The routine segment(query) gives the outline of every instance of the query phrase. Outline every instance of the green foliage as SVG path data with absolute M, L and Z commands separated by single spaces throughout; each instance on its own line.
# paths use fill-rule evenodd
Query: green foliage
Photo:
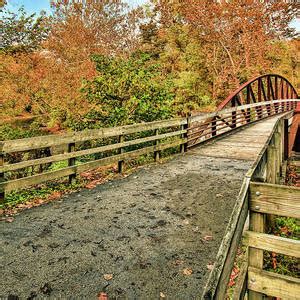
M 66 193 L 68 191 L 73 191 L 77 190 L 83 186 L 83 183 L 78 182 L 71 184 L 60 182 L 62 183 L 56 182 L 48 183 L 40 186 L 33 189 L 29 189 L 18 191 L 16 191 L 6 194 L 5 199 L 5 203 L 2 205 L 0 205 L 0 208 L 7 207 L 12 207 L 18 204 L 28 202 L 26 201 L 31 201 L 35 199 L 44 199 L 51 195 L 54 192 L 62 192 Z
M 12 12 L 8 10 L 4 7 L 5 8 L 1 8 L 1 12 L 2 20 L 0 24 L 1 38 L 0 50 L 7 53 L 26 52 L 32 51 L 38 48 L 42 40 L 46 38 L 49 31 L 49 28 L 46 23 L 46 17 L 43 11 L 39 17 L 34 14 L 28 15 L 23 7 L 18 9 L 17 13 Z
M 33 125 L 28 128 L 20 127 L 18 127 L 10 125 L 0 125 L 0 140 L 11 140 L 16 139 L 27 138 L 39 135 L 42 135 L 42 133 L 39 129 L 39 128 L 34 125 L 36 124 L 31 124 Z
M 137 52 L 127 59 L 121 58 L 109 57 L 101 55 L 96 55 L 92 57 L 96 64 L 96 68 L 99 74 L 94 80 L 86 82 L 82 90 L 86 95 L 88 101 L 94 105 L 92 110 L 85 116 L 86 120 L 94 126 L 114 126 L 142 122 L 147 122 L 171 117 L 173 112 L 172 104 L 174 99 L 174 94 L 172 88 L 172 82 L 162 74 L 161 67 L 158 63 L 153 62 L 148 54 Z
M 269 271 L 285 275 L 292 276 L 298 276 L 299 274 L 298 266 L 298 262 L 297 258 L 291 257 L 284 255 L 272 253 L 265 251 L 264 254 L 264 258 L 265 268 Z M 299 240 L 300 227 L 297 219 L 288 217 L 277 217 L 275 220 L 275 228 L 274 233 L 283 237 L 288 238 Z
M 299 239 L 300 230 L 300 226 L 296 219 L 295 218 L 285 217 L 277 217 L 276 220 L 276 227 L 275 229 L 281 236 L 285 237 L 289 237 L 295 239 Z

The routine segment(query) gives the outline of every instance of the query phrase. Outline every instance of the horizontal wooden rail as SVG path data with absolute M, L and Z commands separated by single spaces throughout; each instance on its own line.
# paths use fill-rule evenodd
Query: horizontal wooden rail
M 277 297 L 285 299 L 300 299 L 300 279 L 288 276 L 278 274 L 267 271 L 256 269 L 258 268 L 248 267 L 248 289 L 257 292 L 270 296 Z
M 151 130 L 160 129 L 178 126 L 183 125 L 188 123 L 185 117 L 180 119 L 167 120 L 136 124 L 110 128 L 105 128 L 81 131 L 64 134 L 44 136 L 14 140 L 2 141 L 0 143 L 0 152 L 10 153 L 14 152 L 31 150 L 45 148 L 65 144 L 82 142 L 95 139 L 100 139 L 122 135 L 127 135 Z
M 298 99 L 288 99 L 264 102 L 238 106 L 233 108 L 193 117 L 182 118 L 129 125 L 111 128 L 103 128 L 70 133 L 4 141 L 0 141 L 0 158 L 5 162 L 0 164 L 0 194 L 27 187 L 47 181 L 69 176 L 69 181 L 73 182 L 75 175 L 87 170 L 118 162 L 118 171 L 122 172 L 124 160 L 133 158 L 153 152 L 156 162 L 159 158 L 159 151 L 180 146 L 181 152 L 187 150 L 190 144 L 195 145 L 213 138 L 219 135 L 276 113 L 282 112 L 287 109 L 291 110 L 297 104 Z M 6 157 L 19 153 L 44 149 L 48 149 L 48 156 L 32 159 L 32 153 L 23 155 L 23 160 L 10 163 L 6 163 Z M 54 171 L 49 171 L 49 165 L 60 161 L 66 162 L 67 166 Z M 79 157 L 82 161 L 89 155 L 95 155 L 93 161 L 85 162 L 80 162 Z M 21 174 L 19 170 L 28 177 L 13 179 L 14 174 Z M 35 166 L 41 166 L 38 170 L 45 170 L 37 174 Z M 65 153 L 56 152 L 58 148 L 64 149 Z M 0 203 L 4 197 L 0 196 Z M 93 144 L 84 144 L 88 141 Z
M 152 146 L 135 150 L 112 156 L 73 166 L 71 166 L 54 171 L 48 172 L 14 180 L 12 180 L 0 183 L 0 189 L 3 189 L 7 192 L 14 190 L 20 189 L 28 186 L 38 184 L 47 181 L 59 178 L 68 176 L 74 174 L 78 174 L 90 169 L 96 168 L 102 166 L 112 164 L 120 160 L 134 158 L 141 155 L 147 154 L 152 152 L 159 151 L 178 146 L 187 142 L 185 139 L 181 139 L 172 143 L 162 144 Z
M 0 167 L 0 173 L 5 172 L 12 171 L 23 168 L 31 166 L 43 164 L 60 161 L 72 158 L 80 157 L 86 155 L 94 154 L 119 149 L 125 147 L 136 145 L 147 142 L 159 140 L 165 138 L 177 136 L 183 134 L 187 132 L 187 129 L 178 131 L 147 137 L 114 144 L 107 145 L 84 150 L 77 151 L 61 154 L 53 155 L 53 156 L 36 159 L 30 160 L 25 161 L 13 164 L 4 165 L 3 167 Z
M 259 249 L 273 252 L 286 255 L 295 257 L 300 259 L 300 241 L 288 238 L 281 237 L 268 234 L 261 233 L 249 231 L 244 234 L 245 239 L 244 241 L 245 245 Z
M 289 217 L 300 218 L 300 188 L 274 184 L 251 182 L 250 185 L 250 210 L 255 212 L 271 214 L 285 216 Z

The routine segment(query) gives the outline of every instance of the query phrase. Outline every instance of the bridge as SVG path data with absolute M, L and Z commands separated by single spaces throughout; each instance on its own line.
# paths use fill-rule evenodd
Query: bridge
M 1 197 L 3 203 L 7 193 L 34 186 L 49 181 L 68 177 L 72 183 L 81 172 L 102 166 L 117 164 L 119 173 L 125 173 L 126 161 L 145 155 L 152 155 L 154 162 L 130 174 L 97 186 L 93 189 L 70 194 L 54 202 L 23 212 L 15 217 L 14 222 L 1 222 L 1 253 L 2 279 L 0 283 L 0 297 L 16 296 L 22 298 L 35 297 L 66 298 L 96 298 L 101 291 L 111 299 L 224 299 L 235 256 L 243 234 L 248 251 L 240 276 L 234 299 L 242 299 L 247 291 L 250 299 L 263 299 L 263 295 L 298 299 L 300 292 L 300 283 L 299 279 L 263 271 L 263 251 L 268 250 L 299 258 L 300 242 L 273 236 L 265 233 L 265 215 L 279 215 L 300 218 L 300 189 L 279 185 L 284 169 L 284 164 L 292 151 L 298 149 L 299 142 L 296 138 L 299 128 L 299 102 L 297 93 L 289 81 L 279 75 L 269 74 L 252 79 L 229 96 L 213 113 L 190 116 L 183 118 L 57 135 L 0 142 Z M 31 157 L 31 151 L 49 149 L 44 157 Z M 14 171 L 30 169 L 22 178 L 13 178 Z M 62 161 L 67 164 L 58 169 L 50 170 L 52 165 Z M 11 161 L 11 154 L 22 153 L 17 161 Z

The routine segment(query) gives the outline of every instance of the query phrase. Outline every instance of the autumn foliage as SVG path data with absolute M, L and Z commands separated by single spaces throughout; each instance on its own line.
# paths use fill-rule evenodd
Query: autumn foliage
M 215 1 L 173 0 L 152 1 L 145 6 L 133 9 L 124 2 L 108 0 L 96 1 L 52 0 L 52 15 L 29 16 L 22 8 L 17 15 L 9 13 L 4 5 L 1 9 L 5 17 L 1 25 L 4 30 L 5 43 L 1 43 L 2 76 L 1 81 L 2 91 L 0 100 L 2 120 L 24 115 L 43 115 L 39 122 L 40 126 L 79 129 L 95 126 L 100 127 L 165 118 L 194 111 L 211 110 L 231 91 L 251 77 L 268 72 L 276 72 L 290 79 L 295 86 L 299 86 L 299 40 L 288 24 L 296 16 L 297 4 L 289 4 L 284 1 L 265 2 L 250 0 Z

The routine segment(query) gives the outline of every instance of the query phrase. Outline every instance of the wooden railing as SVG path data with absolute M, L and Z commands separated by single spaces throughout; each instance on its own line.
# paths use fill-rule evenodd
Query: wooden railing
M 280 113 L 293 110 L 298 100 L 286 99 L 240 106 L 208 114 L 192 116 L 191 117 L 137 124 L 118 127 L 89 130 L 64 134 L 44 136 L 14 140 L 0 141 L 0 202 L 4 200 L 4 194 L 16 190 L 28 187 L 59 178 L 68 177 L 71 183 L 77 174 L 102 166 L 118 163 L 118 170 L 122 173 L 124 160 L 132 159 L 145 154 L 154 153 L 155 160 L 158 160 L 160 151 L 176 147 L 182 152 L 193 146 L 229 132 L 237 128 Z M 31 151 L 48 149 L 48 157 L 32 158 Z M 20 178 L 15 178 L 11 175 L 20 170 L 28 170 L 30 167 L 32 171 L 28 177 L 28 172 Z M 49 166 L 62 161 L 67 161 L 67 166 L 49 171 Z M 13 161 L 10 156 L 17 153 L 27 153 L 27 158 L 24 154 L 18 161 Z M 99 157 L 92 160 L 83 162 L 82 158 L 93 155 Z M 56 153 L 55 148 L 64 148 L 63 153 Z M 39 166 L 47 166 L 37 172 L 33 169 Z
M 120 173 L 123 168 L 123 160 L 154 152 L 156 160 L 159 159 L 159 152 L 163 150 L 181 145 L 183 150 L 183 146 L 187 141 L 186 137 L 187 130 L 186 128 L 187 120 L 183 118 L 170 120 L 124 126 L 120 127 L 89 130 L 65 134 L 46 136 L 4 141 L 0 143 L 0 173 L 1 175 L 30 167 L 54 163 L 67 160 L 68 166 L 52 171 L 48 171 L 30 176 L 1 182 L 0 187 L 3 191 L 8 192 L 55 179 L 69 176 L 70 182 L 78 174 L 87 170 L 110 164 L 118 163 Z M 3 163 L 8 155 L 21 152 L 44 149 L 46 148 L 50 149 L 51 156 L 34 159 L 29 159 L 11 163 Z M 104 157 L 90 161 L 77 164 L 76 159 L 95 154 Z M 64 153 L 54 154 L 55 147 L 59 147 L 64 146 Z M 88 145 L 89 149 L 83 149 L 86 142 L 93 143 L 94 148 Z M 137 149 L 131 150 L 134 145 Z
M 291 124 L 293 116 L 293 112 L 282 113 L 282 118 L 278 119 L 269 138 L 261 152 L 254 163 L 245 176 L 223 240 L 218 252 L 214 268 L 211 273 L 206 287 L 202 295 L 202 299 L 216 299 L 221 300 L 226 299 L 228 284 L 234 263 L 238 247 L 241 245 L 243 235 L 249 214 L 250 216 L 250 227 L 246 234 L 247 238 L 252 234 L 251 238 L 246 239 L 246 243 L 247 249 L 245 258 L 240 270 L 238 282 L 236 283 L 233 299 L 244 299 L 245 294 L 248 293 L 248 300 L 263 300 L 263 293 L 268 294 L 265 286 L 270 278 L 278 280 L 278 278 L 292 283 L 293 288 L 290 292 L 289 297 L 283 297 L 283 299 L 299 299 L 294 295 L 300 295 L 300 290 L 299 280 L 295 278 L 281 277 L 263 270 L 263 250 L 258 247 L 266 246 L 265 250 L 268 250 L 266 243 L 255 244 L 253 235 L 265 233 L 266 231 L 265 215 L 272 215 L 276 214 L 286 216 L 291 216 L 299 218 L 300 211 L 300 189 L 279 185 L 281 178 L 282 166 L 288 155 L 288 148 L 286 144 L 288 137 L 289 128 Z M 278 253 L 286 254 L 288 250 L 283 250 L 287 244 L 292 244 L 293 248 L 288 253 L 293 256 L 298 250 L 297 258 L 299 255 L 299 247 L 300 241 L 293 241 L 284 239 L 285 243 L 279 248 L 280 238 L 263 234 L 263 237 L 269 236 L 266 241 L 270 240 L 274 241 L 272 246 L 277 247 Z M 277 188 L 278 193 L 270 190 L 261 191 L 255 187 L 270 187 Z M 255 281 L 260 290 L 259 294 L 253 286 Z M 274 293 L 270 293 L 270 296 L 274 295 Z M 280 296 L 284 294 L 276 293 Z
M 263 233 L 267 227 L 266 220 L 268 216 L 273 215 L 283 216 L 296 218 L 300 218 L 300 188 L 284 186 L 276 184 L 271 184 L 251 182 L 250 187 L 249 199 L 250 217 L 250 231 L 247 231 L 245 235 L 246 240 L 245 244 L 249 247 L 249 253 L 248 264 L 249 262 L 247 287 L 249 291 L 249 300 L 259 299 L 263 299 L 264 295 L 286 299 L 300 299 L 300 279 L 295 277 L 278 274 L 268 271 L 263 270 L 263 261 L 264 251 L 268 251 L 293 257 L 300 258 L 300 241 L 296 240 Z

